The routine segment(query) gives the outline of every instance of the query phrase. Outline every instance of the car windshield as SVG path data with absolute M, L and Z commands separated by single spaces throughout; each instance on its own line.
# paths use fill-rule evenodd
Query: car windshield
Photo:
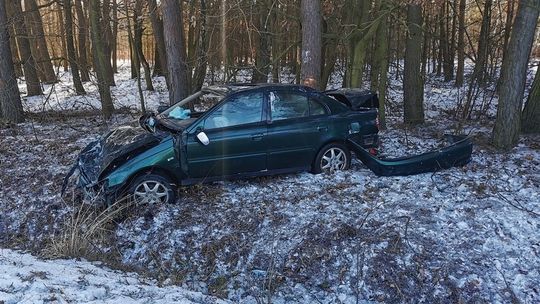
M 183 120 L 191 118 L 191 114 L 193 114 L 190 109 L 192 105 L 196 113 L 200 113 L 205 112 L 214 106 L 226 96 L 228 92 L 224 90 L 206 88 L 193 94 L 179 102 L 170 107 L 158 115 L 158 119 L 163 119 L 170 118 L 179 120 Z

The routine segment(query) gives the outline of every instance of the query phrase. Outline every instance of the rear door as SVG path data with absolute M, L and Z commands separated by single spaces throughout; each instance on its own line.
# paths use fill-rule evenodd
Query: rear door
M 325 141 L 328 136 L 329 131 L 327 119 L 329 112 L 328 108 L 323 104 L 309 97 L 309 93 L 297 91 L 285 90 L 275 90 L 269 92 L 269 106 L 271 118 L 268 128 L 268 169 L 271 170 L 293 168 L 305 168 L 310 166 L 321 144 Z
M 201 126 L 209 139 L 209 144 L 205 146 L 199 142 L 196 136 L 197 132 L 188 135 L 187 156 L 189 176 L 193 178 L 201 178 L 215 176 L 222 176 L 261 171 L 267 169 L 266 145 L 267 123 L 263 118 L 265 99 L 263 92 L 246 92 L 233 95 L 204 119 Z

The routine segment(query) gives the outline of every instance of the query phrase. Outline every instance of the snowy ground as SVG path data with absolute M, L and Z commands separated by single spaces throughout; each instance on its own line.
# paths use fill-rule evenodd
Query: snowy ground
M 30 255 L 7 249 L 0 249 L 0 303 L 10 304 L 15 303 L 150 303 L 226 303 L 221 300 L 195 292 L 191 292 L 174 286 L 160 287 L 155 280 L 141 278 L 138 274 L 111 270 L 98 263 L 90 263 L 85 261 L 67 260 L 42 260 Z
M 350 171 L 328 175 L 313 175 L 306 173 L 202 185 L 181 189 L 181 197 L 177 204 L 150 208 L 140 206 L 115 217 L 96 241 L 90 258 L 102 260 L 113 267 L 128 267 L 156 279 L 164 285 L 174 285 L 237 302 L 250 303 L 312 303 L 415 302 L 540 303 L 540 156 L 540 136 L 522 136 L 518 146 L 508 153 L 496 153 L 488 144 L 493 121 L 496 98 L 489 102 L 486 111 L 474 112 L 475 119 L 461 124 L 454 121 L 452 114 L 462 92 L 431 77 L 426 88 L 426 124 L 416 128 L 403 129 L 401 122 L 401 87 L 398 79 L 390 85 L 389 130 L 382 133 L 382 152 L 388 155 L 399 155 L 422 152 L 438 145 L 437 139 L 444 133 L 469 132 L 475 141 L 473 160 L 469 165 L 436 173 L 404 177 L 377 177 L 360 163 L 354 162 Z M 83 114 L 40 114 L 17 127 L 0 130 L 0 247 L 17 247 L 43 254 L 61 255 L 54 245 L 81 205 L 75 200 L 58 196 L 61 181 L 81 147 L 106 130 L 136 118 L 129 115 L 117 115 L 106 127 L 98 116 Z M 119 77 L 117 83 L 133 93 L 127 99 L 133 107 L 138 103 L 134 82 Z M 57 105 L 67 106 L 77 97 L 65 96 L 58 99 Z M 157 86 L 157 93 L 149 93 L 157 102 L 164 87 Z M 37 111 L 32 102 L 26 100 L 26 110 Z

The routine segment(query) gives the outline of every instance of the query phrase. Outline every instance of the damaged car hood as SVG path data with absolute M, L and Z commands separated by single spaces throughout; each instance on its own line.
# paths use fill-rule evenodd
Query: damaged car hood
M 168 134 L 161 132 L 150 133 L 139 127 L 131 126 L 122 126 L 108 133 L 98 140 L 92 142 L 85 147 L 81 152 L 78 158 L 77 166 L 80 172 L 80 176 L 79 183 L 83 186 L 91 186 L 97 183 L 102 173 L 120 165 L 131 158 L 148 149 L 160 143 Z

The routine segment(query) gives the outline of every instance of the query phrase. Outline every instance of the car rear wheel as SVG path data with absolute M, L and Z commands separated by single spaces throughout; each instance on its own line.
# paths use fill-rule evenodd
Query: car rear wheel
M 169 179 L 157 174 L 145 174 L 135 179 L 132 184 L 129 191 L 134 201 L 138 205 L 143 205 L 145 204 L 152 205 L 168 203 L 174 203 L 176 200 L 176 188 Z
M 313 173 L 330 172 L 346 170 L 350 167 L 351 159 L 351 154 L 349 150 L 345 145 L 338 143 L 332 143 L 327 145 L 320 150 L 314 162 L 312 170 Z

